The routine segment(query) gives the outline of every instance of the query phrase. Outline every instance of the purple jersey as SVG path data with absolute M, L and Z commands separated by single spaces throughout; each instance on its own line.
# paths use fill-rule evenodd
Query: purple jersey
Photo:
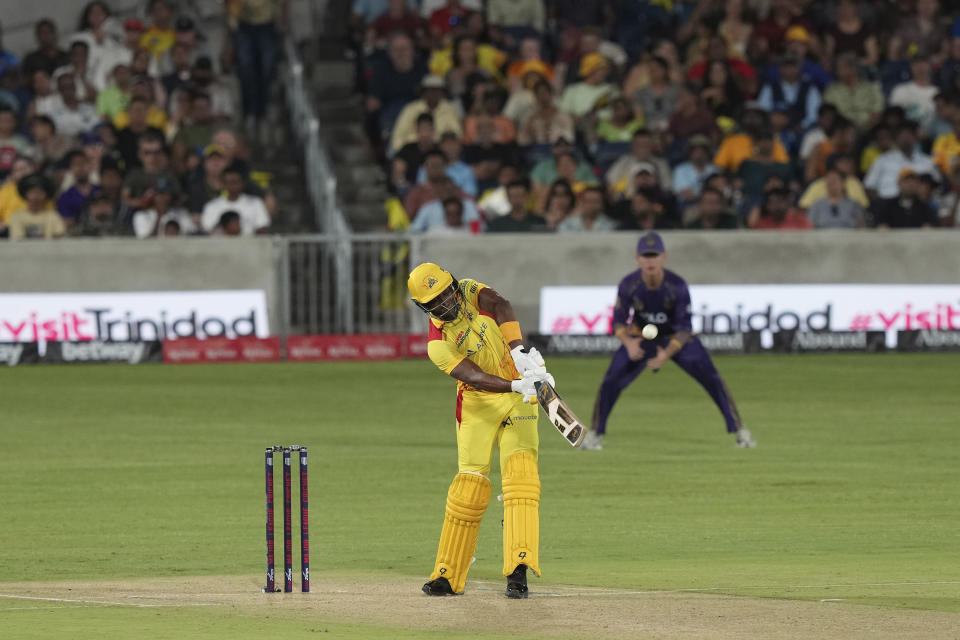
M 638 269 L 625 277 L 619 284 L 618 294 L 613 313 L 613 324 L 614 330 L 621 326 L 631 328 L 631 333 L 639 334 L 639 330 L 646 324 L 653 324 L 657 326 L 660 338 L 665 339 L 678 332 L 692 333 L 691 316 L 691 302 L 687 284 L 679 275 L 665 269 L 663 282 L 655 289 L 648 288 L 644 283 L 642 276 L 642 270 Z

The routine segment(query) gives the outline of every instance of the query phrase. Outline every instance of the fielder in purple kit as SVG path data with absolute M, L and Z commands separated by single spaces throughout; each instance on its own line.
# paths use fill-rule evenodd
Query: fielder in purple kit
M 648 232 L 639 241 L 637 251 L 639 269 L 628 275 L 620 283 L 613 316 L 613 331 L 623 344 L 616 352 L 600 386 L 594 409 L 591 429 L 580 448 L 588 450 L 601 450 L 607 420 L 619 395 L 647 367 L 656 372 L 670 359 L 702 385 L 723 414 L 728 432 L 735 434 L 737 447 L 750 448 L 756 445 L 749 431 L 743 427 L 732 397 L 706 350 L 691 329 L 691 302 L 687 284 L 680 276 L 664 268 L 666 253 L 662 238 L 656 232 Z M 658 330 L 657 338 L 650 340 L 641 338 L 641 329 L 648 324 L 654 324 Z

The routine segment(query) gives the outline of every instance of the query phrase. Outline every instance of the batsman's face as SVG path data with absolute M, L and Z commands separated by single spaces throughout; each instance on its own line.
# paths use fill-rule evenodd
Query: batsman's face
M 666 253 L 654 253 L 645 253 L 637 255 L 637 262 L 645 275 L 658 276 L 662 274 L 666 257 Z
M 459 314 L 459 310 L 460 306 L 458 293 L 455 285 L 451 285 L 442 293 L 432 300 L 424 304 L 424 306 L 430 315 L 444 322 L 451 322 L 456 320 Z

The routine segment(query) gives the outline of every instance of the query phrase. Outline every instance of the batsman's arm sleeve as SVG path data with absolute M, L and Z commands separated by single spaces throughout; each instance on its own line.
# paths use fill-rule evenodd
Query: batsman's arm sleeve
M 440 369 L 449 375 L 466 357 L 454 349 L 443 340 L 430 340 L 427 346 L 428 356 L 433 363 Z

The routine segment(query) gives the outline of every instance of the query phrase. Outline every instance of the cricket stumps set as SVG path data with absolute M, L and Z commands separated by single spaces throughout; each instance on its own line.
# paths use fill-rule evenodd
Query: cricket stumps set
M 265 448 L 266 534 L 266 545 L 267 567 L 265 593 L 280 592 L 275 586 L 274 500 L 274 459 L 276 451 L 282 453 L 284 561 L 284 593 L 293 592 L 292 512 L 292 477 L 291 454 L 296 451 L 299 455 L 300 499 L 301 592 L 310 592 L 309 557 L 309 539 L 307 447 L 298 445 L 277 445 Z

